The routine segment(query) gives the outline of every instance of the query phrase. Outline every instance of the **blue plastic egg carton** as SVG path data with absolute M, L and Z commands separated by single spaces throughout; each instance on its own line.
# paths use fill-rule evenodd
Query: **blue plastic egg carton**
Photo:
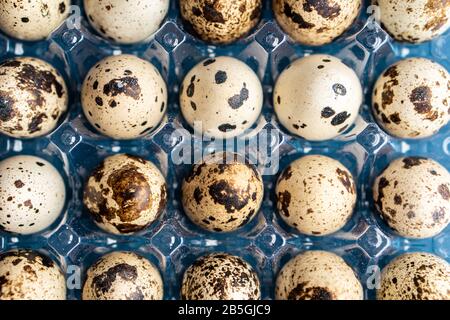
M 450 125 L 430 139 L 416 141 L 395 139 L 387 135 L 376 123 L 370 109 L 372 88 L 379 74 L 390 64 L 405 57 L 421 56 L 431 58 L 450 70 L 450 31 L 431 42 L 420 45 L 410 45 L 393 41 L 371 17 L 368 0 L 363 8 L 358 19 L 347 32 L 330 45 L 311 47 L 294 44 L 278 26 L 273 16 L 270 0 L 265 0 L 261 21 L 251 34 L 235 43 L 227 46 L 210 46 L 186 32 L 180 17 L 177 1 L 172 1 L 168 17 L 150 42 L 131 46 L 114 45 L 95 34 L 83 14 L 82 1 L 71 1 L 81 9 L 81 19 L 77 8 L 64 24 L 47 40 L 33 43 L 16 41 L 0 34 L 0 61 L 15 56 L 34 56 L 49 61 L 64 75 L 70 91 L 70 109 L 55 131 L 45 137 L 29 140 L 0 137 L 0 160 L 16 154 L 32 154 L 46 159 L 55 165 L 65 177 L 67 188 L 66 206 L 59 219 L 47 231 L 23 237 L 0 231 L 0 252 L 16 248 L 30 248 L 40 250 L 60 262 L 68 277 L 68 299 L 79 299 L 86 269 L 100 256 L 114 250 L 131 250 L 147 257 L 158 266 L 164 279 L 164 299 L 179 299 L 181 281 L 184 271 L 196 258 L 209 252 L 224 251 L 244 257 L 256 270 L 262 282 L 262 299 L 273 299 L 276 274 L 291 257 L 304 250 L 319 249 L 331 251 L 343 257 L 355 270 L 364 286 L 366 300 L 375 298 L 373 284 L 376 271 L 402 252 L 419 251 L 433 252 L 450 262 L 450 227 L 431 240 L 411 240 L 397 236 L 379 217 L 373 205 L 371 187 L 375 178 L 391 160 L 403 155 L 419 155 L 432 157 L 450 170 Z M 258 160 L 259 168 L 264 172 L 265 195 L 261 210 L 255 218 L 241 230 L 227 234 L 209 233 L 194 225 L 183 212 L 180 193 L 182 179 L 189 172 L 191 165 L 172 161 L 181 149 L 193 146 L 192 131 L 182 119 L 178 100 L 180 84 L 188 71 L 204 58 L 221 55 L 234 56 L 248 64 L 261 79 L 265 94 L 264 108 L 260 118 L 249 134 L 239 138 L 240 142 L 261 138 L 267 145 L 262 153 L 250 147 L 251 143 L 239 143 L 231 149 Z M 350 131 L 334 140 L 315 143 L 293 136 L 280 126 L 273 111 L 272 94 L 274 83 L 281 71 L 296 59 L 312 53 L 325 53 L 337 56 L 356 71 L 364 87 L 365 100 L 355 125 Z M 80 103 L 80 86 L 90 67 L 106 56 L 120 53 L 134 54 L 151 62 L 159 69 L 168 86 L 169 103 L 167 116 L 157 130 L 140 139 L 128 141 L 114 141 L 97 133 L 89 124 L 83 114 Z M 169 189 L 169 201 L 164 214 L 146 230 L 131 236 L 117 236 L 105 233 L 96 226 L 82 203 L 83 186 L 89 174 L 105 157 L 117 153 L 131 153 L 153 161 L 165 175 Z M 276 210 L 274 186 L 279 173 L 288 163 L 307 154 L 324 154 L 339 160 L 349 168 L 357 181 L 358 201 L 353 217 L 341 231 L 325 237 L 312 237 L 296 233 L 283 222 Z M 223 143 L 204 142 L 201 146 L 195 145 L 197 152 L 221 151 Z

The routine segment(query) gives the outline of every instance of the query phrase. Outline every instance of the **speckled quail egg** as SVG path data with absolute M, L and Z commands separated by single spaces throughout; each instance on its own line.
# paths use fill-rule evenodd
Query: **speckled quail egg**
M 277 21 L 285 32 L 288 33 L 293 40 L 306 45 L 318 46 L 330 43 L 346 31 L 352 25 L 359 13 L 362 4 L 362 0 L 273 0 L 273 8 Z
M 375 206 L 383 219 L 395 231 L 401 236 L 409 238 L 428 238 L 437 235 L 449 224 L 450 218 L 450 174 L 443 166 L 431 159 L 420 157 L 406 157 L 393 160 L 382 174 L 377 177 L 373 187 L 373 195 Z
M 145 258 L 132 252 L 113 252 L 103 256 L 88 269 L 82 295 L 83 300 L 163 300 L 163 281 L 157 268 L 149 261 Z
M 362 87 L 358 78 L 354 71 L 343 63 L 336 57 L 318 54 L 305 57 L 295 61 L 279 76 L 274 89 L 274 109 L 281 124 L 292 133 L 309 140 L 316 141 L 326 140 L 334 138 L 348 129 L 356 121 L 363 97 Z
M 64 275 L 58 265 L 49 257 L 36 251 L 24 250 L 14 250 L 0 254 L 0 300 L 66 300 L 66 283 Z
M 419 43 L 430 40 L 446 32 L 450 25 L 450 4 L 448 1 L 430 0 L 416 0 L 412 1 L 396 0 L 374 0 L 380 9 L 380 14 L 381 24 L 391 36 L 400 41 L 415 43 Z
M 287 263 L 281 270 L 276 281 L 275 295 L 277 300 L 363 300 L 364 296 L 363 289 L 361 284 L 351 267 L 340 257 L 334 253 L 323 251 L 307 251 L 298 255 Z
M 202 257 L 195 261 L 186 271 L 183 278 L 181 292 L 181 298 L 184 300 L 256 300 L 260 299 L 260 282 L 257 274 L 251 266 L 246 261 L 239 257 L 224 253 L 214 253 Z
M 54 130 L 62 114 L 67 110 L 68 102 L 68 94 L 66 85 L 64 80 L 56 69 L 46 62 L 39 59 L 27 57 L 18 57 L 11 60 L 8 60 L 0 64 L 0 133 L 17 138 L 32 138 L 45 135 Z
M 279 177 L 276 188 L 277 206 L 279 212 L 284 221 L 302 233 L 310 235 L 327 235 L 337 231 L 343 227 L 351 216 L 356 203 L 357 195 L 353 177 L 346 167 L 336 160 L 325 156 L 311 155 L 300 158 L 289 165 Z
M 12 37 L 28 41 L 34 41 L 41 40 L 49 36 L 66 18 L 69 13 L 70 0 L 46 0 L 34 1 L 12 0 L 0 0 L 0 30 Z
M 164 117 L 167 106 L 167 87 L 160 73 L 151 63 L 132 55 L 119 55 L 105 58 L 95 65 L 89 72 L 83 84 L 81 98 L 83 110 L 89 122 L 101 133 L 115 139 L 132 139 L 140 137 L 154 130 Z
M 126 154 L 117 154 L 106 158 L 91 174 L 84 189 L 84 204 L 90 212 L 98 226 L 105 231 L 116 234 L 129 234 L 137 232 L 147 227 L 161 215 L 165 208 L 167 201 L 167 189 L 164 176 L 152 162 L 139 157 Z
M 190 174 L 184 179 L 182 187 L 182 202 L 184 210 L 189 218 L 195 223 L 206 230 L 218 232 L 228 232 L 233 231 L 243 226 L 256 215 L 260 207 L 262 201 L 264 189 L 261 175 L 253 165 L 244 163 L 238 160 L 237 157 L 231 157 L 226 161 L 206 161 L 200 164 L 194 165 Z
M 373 111 L 377 121 L 389 134 L 402 138 L 412 139 L 429 137 L 436 133 L 447 124 L 450 118 L 450 75 L 443 66 L 424 58 L 409 58 L 396 63 L 387 69 L 379 78 L 374 88 L 373 95 Z
M 140 42 L 145 40 L 157 31 L 165 17 L 169 8 L 170 0 L 154 0 L 150 1 L 132 0 L 84 0 L 84 7 L 89 21 L 92 26 L 98 33 L 112 41 L 122 44 L 131 44 Z
M 224 139 L 238 136 L 253 125 L 260 115 L 263 103 L 263 90 L 259 79 L 250 67 L 235 58 L 222 56 L 205 60 L 194 67 L 186 76 L 181 87 L 180 102 L 182 114 L 190 126 L 211 137 Z
M 450 266 L 448 262 L 439 257 L 429 253 L 416 252 L 404 254 L 396 258 L 387 265 L 383 270 L 381 276 L 381 286 L 377 293 L 377 299 L 382 300 L 450 300 Z
M 49 227 L 58 217 L 61 213 L 65 203 L 66 190 L 64 181 L 56 168 L 46 160 L 33 156 L 20 155 L 8 158 L 0 162 L 0 228 L 9 232 L 23 234 L 29 234 L 39 232 Z
M 217 0 L 213 1 L 209 0 L 180 0 L 180 8 L 181 14 L 186 23 L 188 28 L 196 35 L 203 40 L 215 44 L 227 44 L 235 41 L 243 37 L 252 29 L 256 26 L 261 16 L 262 4 L 262 0 Z

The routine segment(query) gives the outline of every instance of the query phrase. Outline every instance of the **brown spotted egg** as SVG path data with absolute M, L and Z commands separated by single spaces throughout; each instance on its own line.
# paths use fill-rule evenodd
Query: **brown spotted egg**
M 339 59 L 330 55 L 315 54 L 297 60 L 281 73 L 274 88 L 274 109 L 281 124 L 292 133 L 308 140 L 321 141 L 334 138 L 347 130 L 356 121 L 363 98 L 362 86 L 356 73 Z
M 342 34 L 352 25 L 359 13 L 362 4 L 362 0 L 273 0 L 273 8 L 277 21 L 286 33 L 297 42 L 307 45 L 317 46 L 327 44 L 331 42 Z
M 46 62 L 39 59 L 27 57 L 18 57 L 7 61 L 0 64 L 0 132 L 9 136 L 17 138 L 32 138 L 45 135 L 49 133 L 55 129 L 62 114 L 67 110 L 68 104 L 68 94 L 66 85 L 64 80 L 56 69 Z
M 377 291 L 377 300 L 450 300 L 450 264 L 442 258 L 429 253 L 416 252 L 404 254 L 396 258 L 387 265 L 383 270 L 381 276 L 381 286 Z
M 14 250 L 0 254 L 0 300 L 66 300 L 66 283 L 64 275 L 58 265 L 50 258 L 36 251 L 24 250 Z
M 182 187 L 182 202 L 184 210 L 188 217 L 195 223 L 206 230 L 218 232 L 228 232 L 236 230 L 244 225 L 248 222 L 257 214 L 262 202 L 264 189 L 261 175 L 253 165 L 244 164 L 235 158 L 225 162 L 206 161 L 200 164 L 194 165 L 190 174 L 184 179 Z
M 157 31 L 168 11 L 169 7 L 169 0 L 153 0 L 149 1 L 133 0 L 84 0 L 84 8 L 89 21 L 92 26 L 98 33 L 112 41 L 122 44 L 131 44 L 144 41 Z
M 105 231 L 116 234 L 131 234 L 142 230 L 147 227 L 161 215 L 165 208 L 167 197 L 165 178 L 153 163 L 139 157 L 126 154 L 118 154 L 106 158 L 91 174 L 84 189 L 84 203 L 99 227 Z
M 222 56 L 205 60 L 194 67 L 186 76 L 180 90 L 180 105 L 183 116 L 190 126 L 208 136 L 223 139 L 235 137 L 241 134 L 255 123 L 261 113 L 263 102 L 263 93 L 262 86 L 258 77 L 248 65 L 234 58 Z
M 181 292 L 181 298 L 184 300 L 259 300 L 261 295 L 260 290 L 260 282 L 257 274 L 251 266 L 242 258 L 224 253 L 214 253 L 202 257 L 195 261 L 186 271 L 183 278 Z
M 450 174 L 443 166 L 431 159 L 419 157 L 407 157 L 393 160 L 382 174 L 377 177 L 373 187 L 373 196 L 376 208 L 388 225 L 401 236 L 409 238 L 428 238 L 436 235 L 446 228 L 450 220 Z
M 277 300 L 364 300 L 363 287 L 351 267 L 340 257 L 334 253 L 323 251 L 306 251 L 292 259 L 282 268 L 276 280 L 275 295 Z
M 432 61 L 422 58 L 409 58 L 396 63 L 389 67 L 379 78 L 375 85 L 373 93 L 373 111 L 377 121 L 389 134 L 402 138 L 412 139 L 429 137 L 436 133 L 447 124 L 450 118 L 450 75 L 444 67 Z
M 34 156 L 20 155 L 8 158 L 0 162 L 0 230 L 21 234 L 30 234 L 39 232 L 49 227 L 60 215 L 64 206 L 66 193 L 65 184 L 63 179 L 56 168 L 46 160 Z
M 181 14 L 189 29 L 196 35 L 203 40 L 215 44 L 227 44 L 236 41 L 244 36 L 258 24 L 261 15 L 262 5 L 262 0 L 199 0 L 195 1 L 191 0 L 180 0 L 180 8 Z
M 381 24 L 391 36 L 400 41 L 415 43 L 419 43 L 430 40 L 437 37 L 447 31 L 450 26 L 450 2 L 437 0 L 416 0 L 412 1 L 398 0 L 374 0 L 380 9 Z
M 82 300 L 163 300 L 163 282 L 160 274 L 157 268 L 149 261 L 145 258 L 132 252 L 113 252 L 103 256 L 90 267 L 87 272 L 86 280 L 83 287 Z
M 70 0 L 42 0 L 36 1 L 14 0 L 0 0 L 0 30 L 12 37 L 17 38 L 22 40 L 33 41 L 41 40 L 49 36 L 66 18 L 69 13 Z
M 354 180 L 352 175 L 348 169 L 338 161 L 325 156 L 313 155 L 300 158 L 289 165 L 279 177 L 276 188 L 277 204 L 278 212 L 285 222 L 302 233 L 310 235 L 327 235 L 335 232 L 342 228 L 351 217 L 356 204 L 357 194 Z
M 158 126 L 164 117 L 167 106 L 167 90 L 166 85 L 160 73 L 151 63 L 132 55 L 118 55 L 105 58 L 95 65 L 89 72 L 83 84 L 81 101 L 84 113 L 88 121 L 101 133 L 114 139 L 132 139 L 141 137 L 150 132 Z

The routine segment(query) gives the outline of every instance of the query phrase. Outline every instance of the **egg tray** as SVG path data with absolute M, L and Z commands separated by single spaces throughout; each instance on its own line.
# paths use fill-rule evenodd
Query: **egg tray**
M 14 40 L 0 34 L 0 61 L 15 56 L 34 56 L 52 63 L 64 75 L 70 91 L 70 109 L 55 131 L 45 137 L 29 140 L 0 137 L 0 160 L 18 154 L 33 154 L 48 160 L 64 175 L 67 187 L 67 198 L 64 212 L 52 226 L 39 234 L 20 236 L 0 231 L 0 252 L 16 248 L 29 248 L 39 250 L 57 260 L 66 272 L 69 299 L 80 299 L 86 269 L 100 256 L 113 250 L 130 250 L 145 256 L 158 266 L 164 280 L 164 299 L 179 299 L 182 276 L 187 267 L 198 257 L 210 252 L 223 251 L 242 256 L 256 269 L 261 281 L 263 299 L 273 299 L 276 274 L 287 261 L 301 251 L 317 249 L 332 251 L 343 257 L 355 271 L 363 284 L 366 299 L 375 299 L 374 284 L 381 268 L 394 257 L 405 252 L 423 251 L 434 253 L 450 261 L 450 226 L 435 238 L 420 240 L 406 239 L 398 236 L 381 220 L 373 205 L 371 184 L 392 159 L 405 155 L 430 156 L 450 170 L 450 125 L 428 140 L 406 141 L 390 137 L 377 125 L 370 110 L 371 90 L 379 74 L 390 64 L 406 57 L 421 56 L 435 60 L 450 70 L 450 31 L 429 43 L 413 45 L 393 41 L 373 18 L 370 0 L 366 2 L 358 18 L 349 30 L 330 45 L 311 47 L 294 44 L 275 22 L 269 0 L 265 0 L 261 23 L 246 37 L 228 46 L 210 46 L 186 32 L 178 10 L 178 1 L 171 1 L 169 15 L 159 30 L 148 43 L 122 47 L 110 43 L 93 33 L 84 15 L 82 0 L 72 1 L 72 15 L 45 41 L 31 43 Z M 238 139 L 239 143 L 229 149 L 258 160 L 259 167 L 264 173 L 265 194 L 261 210 L 251 222 L 238 231 L 226 234 L 206 232 L 193 224 L 184 214 L 180 200 L 180 184 L 191 168 L 191 164 L 175 161 L 181 150 L 193 146 L 197 152 L 221 151 L 224 146 L 222 142 L 204 142 L 200 147 L 192 142 L 192 131 L 182 119 L 178 100 L 180 84 L 188 71 L 204 58 L 221 55 L 233 56 L 245 62 L 257 73 L 263 84 L 265 100 L 262 115 L 250 133 Z M 279 125 L 273 111 L 272 94 L 274 83 L 281 71 L 297 58 L 314 53 L 325 53 L 337 56 L 356 71 L 364 87 L 365 100 L 356 123 L 350 131 L 333 140 L 314 143 L 291 135 Z M 90 67 L 106 56 L 120 53 L 134 54 L 151 62 L 159 69 L 168 86 L 169 100 L 167 116 L 157 130 L 142 138 L 130 141 L 115 141 L 98 134 L 85 119 L 80 104 L 80 90 L 82 82 Z M 117 153 L 131 153 L 153 161 L 167 178 L 169 200 L 164 214 L 146 230 L 131 236 L 117 236 L 105 233 L 98 228 L 82 204 L 83 187 L 88 175 L 105 157 Z M 329 236 L 312 237 L 296 233 L 283 222 L 276 210 L 274 189 L 278 173 L 292 161 L 307 154 L 324 154 L 339 160 L 351 170 L 357 182 L 358 200 L 354 215 L 342 230 Z M 254 146 L 258 139 L 268 143 L 258 152 Z

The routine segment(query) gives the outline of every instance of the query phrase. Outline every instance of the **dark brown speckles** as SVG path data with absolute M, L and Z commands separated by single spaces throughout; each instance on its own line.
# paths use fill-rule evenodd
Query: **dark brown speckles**
M 412 168 L 412 167 L 421 165 L 423 162 L 423 161 L 427 160 L 426 158 L 422 157 L 409 157 L 405 158 L 401 161 L 404 163 L 403 168 L 408 169 Z
M 424 114 L 429 113 L 432 109 L 431 100 L 432 96 L 432 92 L 430 88 L 425 86 L 421 86 L 414 89 L 411 93 L 409 97 L 411 102 L 413 103 L 415 111 L 420 114 Z
M 130 97 L 136 100 L 140 99 L 141 90 L 138 79 L 135 77 L 125 77 L 121 78 L 113 79 L 103 86 L 103 93 L 107 96 L 113 97 L 122 94 Z
M 447 185 L 443 184 L 441 184 L 440 186 L 439 184 L 438 191 L 439 193 L 444 200 L 450 200 L 450 191 Z
M 203 66 L 205 66 L 205 67 L 210 65 L 216 62 L 216 60 L 214 59 L 208 59 L 203 62 Z
M 41 129 L 40 125 L 43 123 L 44 119 L 46 119 L 49 117 L 44 113 L 39 113 L 33 117 L 28 125 L 28 132 L 31 134 L 40 131 Z
M 95 99 L 95 103 L 99 106 L 103 106 L 103 99 L 101 97 L 97 96 Z
M 288 3 L 284 3 L 283 11 L 285 16 L 292 20 L 300 29 L 311 29 L 315 27 L 315 24 L 307 22 L 300 14 L 296 13 Z
M 222 84 L 226 82 L 227 78 L 227 73 L 224 71 L 217 71 L 215 75 L 215 83 L 218 84 Z
M 338 114 L 332 119 L 331 123 L 333 126 L 337 126 L 343 124 L 349 117 L 350 119 L 351 114 L 350 114 L 345 111 Z
M 64 14 L 66 10 L 66 6 L 64 2 L 60 2 L 58 6 L 58 10 L 60 14 Z
M 242 107 L 243 103 L 249 99 L 249 91 L 246 87 L 246 83 L 243 83 L 243 87 L 241 88 L 240 93 L 233 96 L 228 99 L 228 103 L 231 108 L 233 109 L 237 109 L 241 107 Z
M 224 132 L 228 132 L 236 129 L 238 127 L 235 125 L 230 124 L 226 123 L 228 124 L 223 124 L 218 127 L 219 131 Z
M 56 75 L 49 71 L 45 70 L 41 70 L 37 68 L 33 65 L 27 63 L 23 63 L 20 70 L 17 74 L 17 80 L 19 84 L 20 89 L 33 91 L 34 90 L 41 90 L 51 94 L 54 89 L 60 99 L 63 95 L 63 85 L 56 79 Z
M 399 114 L 400 113 L 396 112 L 394 113 L 389 116 L 389 120 L 394 123 L 398 125 L 399 124 L 401 123 L 401 119 Z
M 278 207 L 280 211 L 280 213 L 284 215 L 285 217 L 289 217 L 290 215 L 289 211 L 289 207 L 291 200 L 291 195 L 289 191 L 285 191 L 283 192 L 279 192 L 277 196 Z
M 14 106 L 15 102 L 15 100 L 10 92 L 0 91 L 0 121 L 2 121 L 6 122 L 11 120 L 15 117 L 16 113 L 16 110 Z
M 191 79 L 189 84 L 186 90 L 186 95 L 191 98 L 191 96 L 192 98 L 195 92 L 195 83 L 194 83 L 196 78 L 195 74 Z
M 248 204 L 250 198 L 248 194 L 242 194 L 237 190 L 227 181 L 223 180 L 219 180 L 211 185 L 209 188 L 209 194 L 215 202 L 219 204 L 224 206 L 226 211 L 230 213 L 241 210 Z
M 21 180 L 16 180 L 14 183 L 15 187 L 20 189 L 21 188 L 25 185 Z
M 122 263 L 110 268 L 105 272 L 99 275 L 94 277 L 92 281 L 92 288 L 98 297 L 108 292 L 111 288 L 117 277 L 119 277 L 124 281 L 129 282 L 133 282 L 137 277 L 137 270 L 135 266 L 132 266 L 125 263 Z
M 321 117 L 324 118 L 329 118 L 335 115 L 336 112 L 331 108 L 329 107 L 325 107 L 321 112 Z
M 328 0 L 306 0 L 304 1 L 303 2 L 303 8 L 305 12 L 312 12 L 314 9 L 321 16 L 326 19 L 333 19 L 339 16 L 341 11 L 341 7 L 337 3 L 331 2 Z
M 346 188 L 347 192 L 354 194 L 355 192 L 355 188 L 351 174 L 350 175 L 347 171 L 341 170 L 339 167 L 338 169 L 337 167 L 336 172 L 338 176 L 338 179 L 343 185 Z
M 307 282 L 298 283 L 297 286 L 289 292 L 288 296 L 288 300 L 333 300 L 334 295 L 326 288 L 320 287 L 309 287 Z
M 383 199 L 385 195 L 384 194 L 384 189 L 390 185 L 389 181 L 384 177 L 381 177 L 379 180 L 377 188 L 378 188 L 378 196 L 376 200 L 376 205 L 377 205 L 380 212 L 382 213 L 383 211 Z
M 213 3 L 205 3 L 202 8 L 203 15 L 207 21 L 215 23 L 219 23 L 224 24 L 225 20 L 221 12 L 216 9 L 216 5 L 213 1 Z
M 336 95 L 345 96 L 347 94 L 347 90 L 345 86 L 341 84 L 337 83 L 332 86 L 332 88 L 333 90 Z

